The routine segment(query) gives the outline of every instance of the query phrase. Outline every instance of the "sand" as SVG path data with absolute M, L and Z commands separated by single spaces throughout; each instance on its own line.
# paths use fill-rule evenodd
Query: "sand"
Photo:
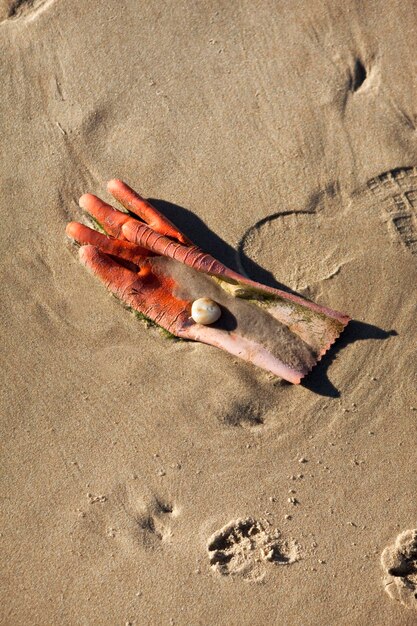
M 1 624 L 13 625 L 326 625 L 409 626 L 416 623 L 413 574 L 402 571 L 401 593 L 394 593 L 385 550 L 398 550 L 405 532 L 417 526 L 417 436 L 415 288 L 417 281 L 417 18 L 414 0 L 312 2 L 147 2 L 99 0 L 1 0 L 0 11 L 1 100 L 1 227 L 2 519 L 1 523 L 2 569 Z M 169 341 L 134 318 L 77 261 L 63 234 L 66 222 L 83 217 L 77 203 L 82 192 L 104 193 L 106 180 L 121 177 L 167 213 L 185 233 L 225 263 L 273 286 L 279 283 L 352 316 L 353 321 L 337 344 L 300 386 L 292 386 L 207 345 Z

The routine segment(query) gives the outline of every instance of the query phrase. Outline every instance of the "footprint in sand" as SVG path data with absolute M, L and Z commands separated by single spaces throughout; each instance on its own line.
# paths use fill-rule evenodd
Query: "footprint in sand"
M 266 407 L 262 408 L 261 405 L 253 401 L 246 402 L 239 402 L 235 403 L 226 411 L 224 413 L 219 421 L 227 426 L 238 427 L 250 430 L 255 430 L 264 424 L 264 414 Z
M 172 527 L 178 514 L 178 510 L 176 506 L 167 500 L 150 493 L 144 495 L 133 490 L 129 490 L 124 486 L 120 486 L 107 495 L 96 496 L 87 493 L 88 505 L 82 508 L 79 521 L 74 531 L 74 535 L 83 554 L 87 549 L 92 535 L 102 544 L 104 554 L 107 548 L 117 544 L 121 549 L 125 548 L 129 551 L 144 548 L 155 549 L 162 544 L 170 542 L 172 535 Z
M 0 22 L 9 19 L 17 19 L 24 16 L 35 13 L 38 10 L 50 4 L 55 0 L 6 0 L 0 7 Z
M 417 254 L 417 166 L 387 172 L 368 181 L 365 187 L 352 194 L 351 198 L 342 198 L 335 184 L 312 195 L 302 209 L 280 211 L 261 220 L 248 229 L 241 239 L 238 248 L 238 260 L 241 272 L 250 274 L 250 259 L 273 274 L 276 278 L 297 291 L 308 290 L 323 281 L 337 276 L 344 266 L 374 245 L 375 255 L 379 255 L 378 237 L 389 238 L 394 244 L 401 243 L 411 254 Z M 300 232 L 304 234 L 300 243 Z M 283 252 L 277 255 L 277 249 Z
M 299 551 L 296 541 L 283 538 L 280 531 L 276 529 L 271 529 L 265 524 L 252 518 L 233 520 L 211 536 L 207 546 L 210 565 L 218 574 L 226 576 L 240 576 L 247 581 L 259 581 L 264 578 L 268 564 L 274 564 L 287 565 L 293 563 L 299 559 Z
M 367 185 L 370 192 L 374 200 L 377 199 L 379 205 L 383 207 L 390 219 L 391 230 L 397 238 L 399 238 L 412 254 L 417 254 L 417 167 L 392 170 L 370 180 Z
M 173 505 L 167 503 L 156 498 L 148 504 L 142 512 L 138 514 L 136 518 L 139 528 L 144 531 L 145 544 L 147 539 L 151 539 L 155 537 L 161 541 L 166 541 L 170 539 L 172 535 L 169 521 L 175 514 Z
M 394 544 L 385 548 L 381 556 L 381 562 L 385 575 L 383 580 L 386 592 L 395 600 L 400 601 L 405 607 L 417 609 L 417 529 L 407 530 L 398 535 Z

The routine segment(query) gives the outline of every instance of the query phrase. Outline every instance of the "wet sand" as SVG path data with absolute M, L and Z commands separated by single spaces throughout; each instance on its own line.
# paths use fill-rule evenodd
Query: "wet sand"
M 1 1 L 0 8 L 2 160 L 1 167 L 2 493 L 2 624 L 166 625 L 339 625 L 410 626 L 416 622 L 414 573 L 404 573 L 398 535 L 417 526 L 417 434 L 415 288 L 417 281 L 417 16 L 414 2 L 213 2 L 122 3 L 73 0 Z M 106 198 L 105 181 L 120 177 L 150 199 L 193 240 L 229 266 L 271 286 L 283 284 L 323 305 L 348 313 L 354 320 L 331 351 L 300 386 L 291 386 L 208 345 L 170 341 L 134 318 L 79 264 L 63 233 L 67 221 L 84 219 L 77 198 L 87 190 Z

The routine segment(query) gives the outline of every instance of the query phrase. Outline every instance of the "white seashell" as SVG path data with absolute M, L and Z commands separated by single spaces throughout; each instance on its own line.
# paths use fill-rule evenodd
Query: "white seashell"
M 216 302 L 209 298 L 205 297 L 197 299 L 193 303 L 191 309 L 191 316 L 194 321 L 199 324 L 208 325 L 212 324 L 220 318 L 221 314 L 221 310 L 219 306 Z

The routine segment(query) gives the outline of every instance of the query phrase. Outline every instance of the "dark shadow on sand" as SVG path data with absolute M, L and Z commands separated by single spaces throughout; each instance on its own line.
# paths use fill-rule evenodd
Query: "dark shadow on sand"
M 230 268 L 238 272 L 242 273 L 241 267 L 239 268 L 237 260 L 239 255 L 247 276 L 252 279 L 271 287 L 292 293 L 292 290 L 277 281 L 272 274 L 263 268 L 246 256 L 240 244 L 238 246 L 238 252 L 209 228 L 200 218 L 189 210 L 177 205 L 159 199 L 149 198 L 148 200 L 197 245 Z
M 397 331 L 393 330 L 386 331 L 376 326 L 356 320 L 352 320 L 345 329 L 341 335 L 321 360 L 301 383 L 302 386 L 319 395 L 328 397 L 337 398 L 341 395 L 338 389 L 332 384 L 327 375 L 327 371 L 332 362 L 337 358 L 339 352 L 348 345 L 357 341 L 374 339 L 375 340 L 384 340 L 391 336 L 398 336 Z
M 246 256 L 241 242 L 238 246 L 238 252 L 214 232 L 196 215 L 189 210 L 164 200 L 150 198 L 149 201 L 193 241 L 198 246 L 235 271 L 241 271 L 237 263 L 238 255 L 247 275 L 252 279 L 274 288 L 280 289 L 288 293 L 296 293 L 276 280 L 273 275 Z M 341 336 L 302 382 L 302 386 L 319 395 L 334 398 L 340 397 L 340 391 L 332 384 L 327 375 L 327 371 L 332 362 L 337 358 L 338 353 L 351 343 L 363 340 L 384 340 L 391 336 L 399 334 L 394 330 L 387 331 L 368 323 L 352 320 L 344 331 Z

